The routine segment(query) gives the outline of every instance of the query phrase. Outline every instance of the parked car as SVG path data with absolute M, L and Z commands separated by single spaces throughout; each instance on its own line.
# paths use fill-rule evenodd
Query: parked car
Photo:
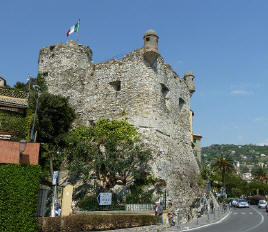
M 264 200 L 259 200 L 258 207 L 259 208 L 266 208 L 267 204 L 268 203 Z
M 249 203 L 244 199 L 238 199 L 238 202 L 236 207 L 241 208 L 249 208 Z
M 268 203 L 266 206 L 266 211 L 268 214 Z

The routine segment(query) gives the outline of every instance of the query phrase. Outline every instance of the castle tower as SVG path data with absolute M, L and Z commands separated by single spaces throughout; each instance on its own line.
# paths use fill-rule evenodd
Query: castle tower
M 47 47 L 41 50 L 39 60 L 39 72 L 47 72 L 45 79 L 50 93 L 55 93 L 69 98 L 70 103 L 74 108 L 77 115 L 76 125 L 89 125 L 101 118 L 118 119 L 127 118 L 128 122 L 137 128 L 145 145 L 149 147 L 152 153 L 151 169 L 154 176 L 163 180 L 165 184 L 161 187 L 161 191 L 166 190 L 167 197 L 173 201 L 174 207 L 180 208 L 180 215 L 184 218 L 195 214 L 191 209 L 202 190 L 198 185 L 199 168 L 193 153 L 190 129 L 190 99 L 194 89 L 194 74 L 188 71 L 182 79 L 164 60 L 158 52 L 158 36 L 154 30 L 148 30 L 144 35 L 144 47 L 133 51 L 124 56 L 121 60 L 114 59 L 99 63 L 91 64 L 91 49 L 72 41 L 62 44 L 57 44 L 51 47 Z
M 58 43 L 44 48 L 40 50 L 38 62 L 38 73 L 42 75 L 45 79 L 48 88 L 48 92 L 65 96 L 66 97 L 70 97 L 70 103 L 73 105 L 78 106 L 76 110 L 79 116 L 82 110 L 83 104 L 83 96 L 80 95 L 84 90 L 86 74 L 92 69 L 92 50 L 87 46 L 82 45 L 77 42 L 69 40 L 65 43 Z M 82 120 L 82 116 L 78 118 Z
M 85 69 L 92 61 L 92 50 L 88 47 L 80 44 L 74 41 L 69 40 L 65 43 L 60 43 L 50 46 L 44 48 L 40 50 L 38 63 L 39 67 L 38 72 L 41 73 L 46 73 L 48 76 L 56 74 L 53 72 L 64 71 L 71 69 L 77 69 L 75 68 Z
M 191 95 L 192 97 L 192 95 L 195 91 L 194 76 L 193 72 L 186 72 L 184 76 L 184 81 L 185 79 L 186 84 Z
M 146 31 L 143 38 L 144 38 L 144 58 L 150 65 L 154 65 L 153 64 L 158 57 L 159 56 L 158 49 L 158 41 L 159 37 L 158 36 L 154 30 L 151 29 Z

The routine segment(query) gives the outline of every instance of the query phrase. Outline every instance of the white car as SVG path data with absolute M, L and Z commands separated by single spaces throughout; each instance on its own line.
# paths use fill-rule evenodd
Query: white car
M 258 207 L 259 208 L 266 208 L 267 204 L 268 203 L 264 200 L 259 200 Z
M 249 208 L 249 206 L 248 202 L 244 199 L 239 199 L 237 205 L 238 208 Z

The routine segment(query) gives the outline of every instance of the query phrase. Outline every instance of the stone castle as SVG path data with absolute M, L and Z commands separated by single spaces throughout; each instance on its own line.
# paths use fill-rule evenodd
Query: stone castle
M 199 169 L 193 153 L 191 144 L 190 107 L 190 99 L 195 90 L 194 81 L 194 76 L 192 72 L 186 72 L 182 79 L 164 60 L 158 52 L 158 36 L 154 30 L 148 30 L 144 35 L 144 47 L 127 54 L 120 60 L 113 59 L 102 63 L 92 64 L 92 50 L 88 47 L 73 41 L 57 44 L 41 49 L 38 62 L 39 66 L 38 72 L 44 75 L 50 93 L 63 95 L 67 97 L 79 116 L 76 122 L 77 124 L 88 125 L 102 117 L 113 119 L 122 119 L 124 114 L 128 122 L 134 125 L 142 135 L 144 143 L 152 149 L 154 158 L 152 165 L 152 170 L 155 176 L 164 179 L 166 183 L 167 198 L 172 200 L 176 208 L 181 210 L 181 213 L 189 215 L 192 203 L 199 197 L 200 189 L 197 184 Z

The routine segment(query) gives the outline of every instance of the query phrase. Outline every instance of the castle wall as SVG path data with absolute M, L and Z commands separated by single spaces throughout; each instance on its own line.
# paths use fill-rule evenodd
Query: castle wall
M 120 119 L 124 117 L 139 130 L 145 143 L 152 149 L 154 158 L 151 165 L 154 175 L 166 180 L 168 198 L 173 200 L 175 207 L 182 209 L 183 214 L 189 211 L 189 207 L 198 195 L 197 177 L 199 170 L 191 146 L 190 119 L 190 98 L 193 91 L 189 89 L 189 83 L 184 79 L 179 77 L 166 62 L 159 56 L 152 66 L 144 60 L 143 48 L 128 54 L 121 60 L 112 60 L 102 63 L 94 64 L 85 61 L 86 54 L 77 54 L 62 66 L 49 61 L 50 51 L 40 53 L 39 62 L 39 72 L 48 72 L 46 79 L 48 86 L 49 92 L 59 94 L 70 97 L 70 102 L 74 107 L 79 116 L 77 123 L 87 125 L 102 117 L 113 119 Z M 66 61 L 65 56 L 70 56 L 70 53 L 66 47 L 64 51 L 59 50 L 58 61 L 61 65 L 61 59 Z M 74 59 L 77 64 L 68 64 Z M 70 51 L 72 51 L 74 41 L 71 45 Z

